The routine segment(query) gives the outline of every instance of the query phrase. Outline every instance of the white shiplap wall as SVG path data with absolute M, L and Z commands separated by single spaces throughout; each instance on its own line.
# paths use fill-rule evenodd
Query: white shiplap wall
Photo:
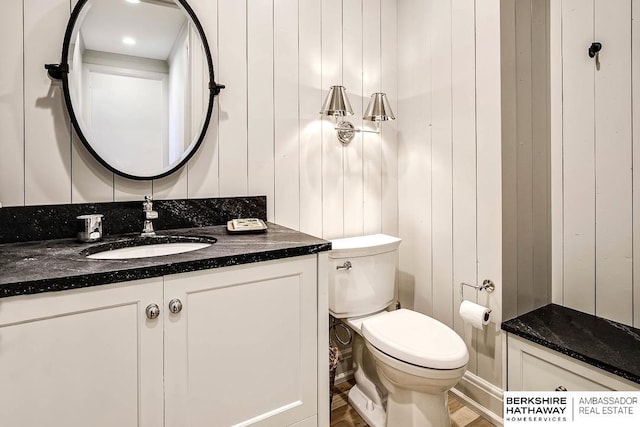
M 488 384 L 501 385 L 501 351 L 500 331 L 501 305 L 500 1 L 487 0 L 271 0 L 190 0 L 191 5 L 200 18 L 213 51 L 217 80 L 228 86 L 216 101 L 212 124 L 202 148 L 181 172 L 154 182 L 132 181 L 113 176 L 98 165 L 70 135 L 59 87 L 49 81 L 41 65 L 59 61 L 62 37 L 71 6 L 69 0 L 7 0 L 0 19 L 2 37 L 19 42 L 1 47 L 7 62 L 2 69 L 0 108 L 0 202 L 7 206 L 140 199 L 152 190 L 156 198 L 206 197 L 267 194 L 269 219 L 326 238 L 382 232 L 402 237 L 399 293 L 403 304 L 433 315 L 463 335 L 472 353 L 468 371 Z M 347 148 L 338 144 L 330 121 L 321 121 L 318 111 L 330 85 L 345 84 L 356 112 L 363 110 L 372 91 L 386 91 L 399 120 L 382 124 L 382 135 L 358 135 Z M 459 282 L 477 283 L 490 277 L 498 287 L 492 296 L 465 289 L 465 297 L 492 308 L 492 322 L 484 332 L 473 330 L 458 318 Z
M 549 303 L 551 299 L 550 147 L 549 124 L 549 29 L 548 24 L 549 0 L 502 0 L 501 5 L 502 35 L 502 113 L 503 251 L 503 319 L 509 319 Z
M 638 170 L 633 168 L 640 146 L 636 135 L 639 123 L 636 109 L 631 107 L 639 101 L 637 70 L 638 46 L 631 41 L 638 36 L 634 18 L 640 13 L 637 2 L 629 0 L 565 0 L 551 3 L 552 93 L 552 108 L 560 114 L 551 114 L 552 126 L 553 256 L 553 301 L 575 309 L 637 327 L 640 310 L 638 269 L 640 265 L 637 248 L 640 238 L 637 232 L 640 219 L 638 184 Z M 592 41 L 601 41 L 600 66 L 586 54 Z
M 499 397 L 502 380 L 502 356 L 500 327 L 502 307 L 501 95 L 500 44 L 500 0 L 462 0 L 453 2 L 436 0 L 398 0 L 399 148 L 398 163 L 399 231 L 403 241 L 400 252 L 400 300 L 404 304 L 431 315 L 455 329 L 465 340 L 470 351 L 468 370 L 477 381 L 473 384 L 462 382 L 458 387 L 495 413 L 501 412 Z M 491 322 L 483 332 L 462 323 L 458 313 L 460 298 L 459 282 L 480 283 L 485 279 L 493 279 L 497 288 L 493 294 L 479 293 L 465 288 L 464 297 L 492 308 Z
M 382 135 L 359 136 L 346 148 L 337 142 L 330 120 L 322 120 L 318 112 L 330 85 L 344 83 L 357 113 L 363 110 L 372 91 L 387 91 L 393 107 L 397 107 L 396 0 L 212 0 L 193 0 L 189 2 L 201 21 L 213 53 L 216 80 L 228 87 L 216 99 L 212 122 L 203 145 L 191 161 L 176 174 L 152 182 L 123 179 L 102 168 L 72 134 L 63 102 L 61 86 L 50 81 L 42 65 L 59 62 L 62 40 L 74 0 L 4 0 L 0 23 L 1 38 L 12 41 L 0 47 L 5 62 L 0 74 L 0 202 L 5 206 L 136 200 L 152 192 L 156 198 L 194 198 L 223 196 L 268 195 L 268 219 L 314 235 L 332 238 L 378 232 L 397 234 L 397 146 L 396 123 L 384 124 Z M 356 113 L 354 123 L 362 124 Z

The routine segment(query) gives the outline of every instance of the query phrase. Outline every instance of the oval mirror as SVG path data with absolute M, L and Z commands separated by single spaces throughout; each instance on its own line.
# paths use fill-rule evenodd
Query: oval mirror
M 75 130 L 87 149 L 106 167 L 119 175 L 134 179 L 153 179 L 168 175 L 182 166 L 196 151 L 203 139 L 210 120 L 214 97 L 222 87 L 215 84 L 212 60 L 204 32 L 196 16 L 185 0 L 80 0 L 72 12 L 64 38 L 61 65 L 46 65 L 51 76 L 62 79 L 66 105 Z

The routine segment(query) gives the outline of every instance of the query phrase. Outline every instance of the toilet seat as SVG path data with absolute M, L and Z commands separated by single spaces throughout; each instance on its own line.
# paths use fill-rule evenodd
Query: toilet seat
M 372 345 L 382 352 L 398 360 L 418 366 L 433 369 L 457 369 L 466 365 L 469 359 L 468 351 L 465 343 L 454 331 L 444 324 L 432 318 L 417 312 L 405 309 L 401 309 L 365 320 L 361 327 L 364 338 Z
M 346 324 L 358 334 L 362 335 L 362 330 L 361 332 L 362 324 L 366 321 L 372 319 L 379 316 L 383 316 L 389 313 L 386 311 L 382 311 L 372 314 L 363 316 L 346 318 L 347 319 L 342 319 Z

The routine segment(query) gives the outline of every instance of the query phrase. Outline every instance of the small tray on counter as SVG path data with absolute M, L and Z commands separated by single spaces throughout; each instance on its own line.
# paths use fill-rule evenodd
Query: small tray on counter
M 239 219 L 234 219 L 227 222 L 227 230 L 232 233 L 252 233 L 263 232 L 267 230 L 267 225 L 263 220 L 256 218 L 241 218 Z

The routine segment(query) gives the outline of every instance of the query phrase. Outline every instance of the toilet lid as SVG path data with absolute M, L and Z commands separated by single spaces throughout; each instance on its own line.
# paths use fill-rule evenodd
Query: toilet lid
M 435 369 L 454 369 L 462 367 L 469 361 L 467 346 L 457 333 L 444 324 L 432 318 L 417 312 L 404 309 L 400 309 L 384 315 L 365 320 L 362 325 L 363 336 L 376 348 L 390 356 L 402 361 L 423 367 Z

